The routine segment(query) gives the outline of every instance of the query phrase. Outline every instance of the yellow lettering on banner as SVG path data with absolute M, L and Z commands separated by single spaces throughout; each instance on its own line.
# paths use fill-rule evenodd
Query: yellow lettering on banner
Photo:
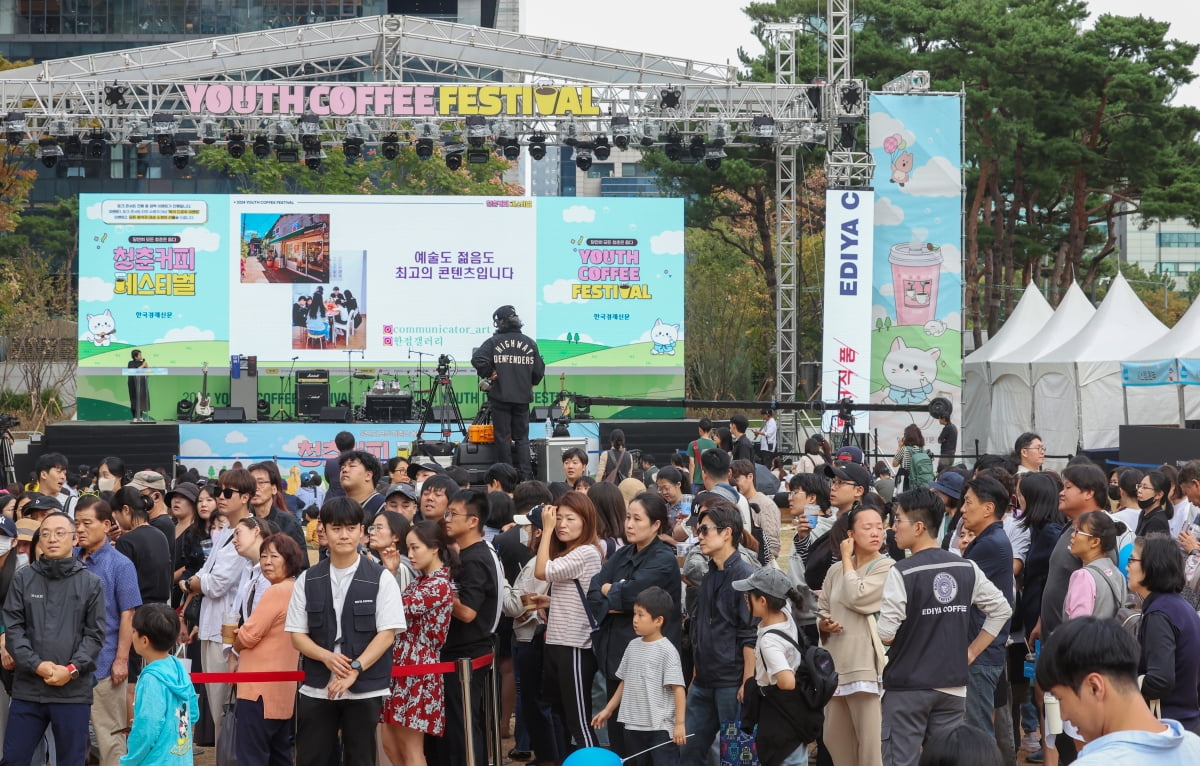
M 171 293 L 177 296 L 195 296 L 195 273 L 171 273 Z
M 459 90 L 459 104 L 458 113 L 461 115 L 474 115 L 480 113 L 477 100 L 479 89 L 477 86 L 462 86 Z
M 592 300 L 611 299 L 634 300 L 652 300 L 653 297 L 647 284 L 624 285 L 609 283 L 590 283 L 586 284 L 574 283 L 571 289 L 571 299 Z
M 485 86 L 479 89 L 478 96 L 478 114 L 490 116 L 500 114 L 503 106 L 501 99 L 500 90 L 499 86 Z
M 458 96 L 459 86 L 440 86 L 437 92 L 439 114 L 446 115 L 450 114 L 455 111 L 458 103 Z

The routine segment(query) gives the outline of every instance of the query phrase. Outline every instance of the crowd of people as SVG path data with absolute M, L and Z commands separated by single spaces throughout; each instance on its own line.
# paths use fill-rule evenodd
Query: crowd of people
M 382 464 L 344 432 L 324 472 L 284 477 L 273 461 L 234 466 L 207 480 L 184 468 L 131 470 L 115 456 L 92 469 L 54 453 L 41 455 L 29 484 L 0 494 L 1 697 L 2 766 L 52 763 L 81 766 L 91 753 L 102 766 L 190 762 L 195 743 L 231 747 L 240 764 L 438 764 L 487 763 L 489 726 L 514 741 L 509 760 L 559 765 L 578 748 L 607 747 L 632 764 L 715 764 L 730 721 L 756 731 L 758 757 L 764 766 L 976 763 L 1013 764 L 1022 749 L 1033 762 L 1198 762 L 1200 718 L 1200 461 L 1109 473 L 1080 457 L 1058 472 L 1044 469 L 1041 439 L 1025 433 L 1008 456 L 982 456 L 970 469 L 953 463 L 921 482 L 917 440 L 906 435 L 895 458 L 905 477 L 897 487 L 885 460 L 869 468 L 862 450 L 811 438 L 793 462 L 777 456 L 770 416 L 758 430 L 736 414 L 725 427 L 702 419 L 696 437 L 662 466 L 631 456 L 621 431 L 613 431 L 593 476 L 583 449 L 564 450 L 561 482 L 522 481 L 516 466 L 497 462 L 475 486 L 463 469 L 395 456 Z M 825 697 L 804 705 L 814 688 L 811 647 L 826 651 L 837 680 Z M 470 688 L 428 665 L 471 660 Z M 191 684 L 189 670 L 226 674 L 219 683 Z M 484 706 L 492 676 L 500 690 L 498 716 Z M 302 682 L 261 676 L 300 669 Z

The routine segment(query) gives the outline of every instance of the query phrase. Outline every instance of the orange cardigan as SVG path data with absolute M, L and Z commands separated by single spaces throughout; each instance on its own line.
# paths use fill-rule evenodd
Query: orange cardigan
M 290 579 L 270 586 L 263 594 L 259 603 L 239 631 L 239 638 L 246 648 L 240 653 L 238 672 L 293 671 L 298 667 L 299 653 L 292 645 L 290 635 L 284 632 L 285 617 L 295 582 Z M 236 698 L 251 701 L 262 698 L 264 718 L 279 720 L 290 718 L 293 713 L 297 688 L 297 682 L 238 683 Z

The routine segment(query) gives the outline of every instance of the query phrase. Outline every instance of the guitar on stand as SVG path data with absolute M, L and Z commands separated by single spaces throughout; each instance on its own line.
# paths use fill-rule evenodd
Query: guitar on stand
M 208 363 L 204 362 L 202 368 L 202 389 L 198 396 L 194 412 L 194 420 L 206 420 L 212 416 L 214 409 L 211 403 L 211 399 L 207 392 Z

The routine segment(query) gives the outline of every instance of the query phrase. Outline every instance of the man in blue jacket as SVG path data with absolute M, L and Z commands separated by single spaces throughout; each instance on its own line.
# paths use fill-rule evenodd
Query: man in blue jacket
M 87 570 L 72 554 L 76 535 L 73 520 L 63 512 L 52 512 L 41 521 L 39 532 L 43 556 L 15 575 L 3 610 L 7 650 L 15 662 L 12 698 L 1 766 L 28 766 L 47 726 L 52 724 L 59 766 L 84 766 L 88 745 L 88 726 L 93 698 L 94 671 L 105 636 L 105 610 L 102 580 Z

